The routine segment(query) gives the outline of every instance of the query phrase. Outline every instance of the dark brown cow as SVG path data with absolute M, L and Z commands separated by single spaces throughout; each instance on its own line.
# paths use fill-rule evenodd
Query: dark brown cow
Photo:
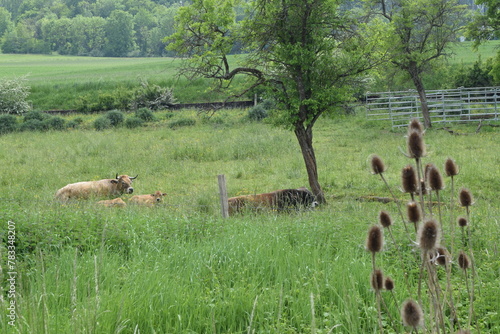
M 117 174 L 115 179 L 106 179 L 95 181 L 80 182 L 67 185 L 56 192 L 55 197 L 61 201 L 67 201 L 73 199 L 87 199 L 91 197 L 110 197 L 119 196 L 125 193 L 130 194 L 134 191 L 132 185 L 132 181 L 137 177 L 130 177 L 127 175 L 119 175 Z
M 297 189 L 284 189 L 262 194 L 250 195 L 246 195 L 229 198 L 228 200 L 229 216 L 247 209 L 256 210 L 266 208 L 273 209 L 279 211 L 284 211 L 292 209 L 298 209 L 302 207 L 308 208 L 313 208 L 318 205 L 314 195 L 307 188 L 301 188 Z

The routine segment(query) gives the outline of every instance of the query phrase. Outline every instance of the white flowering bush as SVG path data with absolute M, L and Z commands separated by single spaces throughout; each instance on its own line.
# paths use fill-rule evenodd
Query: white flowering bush
M 26 78 L 25 76 L 12 79 L 0 79 L 0 113 L 13 114 L 22 114 L 30 110 L 31 107 L 27 99 L 30 93 L 30 87 L 26 85 L 25 86 Z

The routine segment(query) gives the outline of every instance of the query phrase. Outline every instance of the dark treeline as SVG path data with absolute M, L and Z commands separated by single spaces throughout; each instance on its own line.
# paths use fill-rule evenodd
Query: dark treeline
M 165 48 L 167 44 L 165 37 L 174 33 L 174 18 L 179 7 L 183 5 L 183 0 L 174 0 L 0 0 L 0 50 L 4 53 L 38 53 L 45 54 L 56 53 L 65 55 L 124 57 L 131 56 L 172 56 Z M 462 1 L 473 9 L 477 9 L 471 0 Z M 356 6 L 357 0 L 350 4 Z M 190 0 L 184 0 L 185 5 Z M 234 51 L 238 51 L 236 45 Z

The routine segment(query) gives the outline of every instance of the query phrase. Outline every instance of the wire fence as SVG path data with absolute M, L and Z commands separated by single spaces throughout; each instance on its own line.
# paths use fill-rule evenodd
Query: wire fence
M 432 123 L 467 122 L 485 120 L 499 121 L 500 95 L 500 87 L 482 87 L 480 88 L 462 88 L 446 90 L 432 90 L 426 91 L 427 102 Z M 390 121 L 393 127 L 400 127 L 407 126 L 410 120 L 414 118 L 422 119 L 421 105 L 417 92 L 413 90 L 406 91 L 367 93 L 366 96 L 367 118 L 373 120 Z

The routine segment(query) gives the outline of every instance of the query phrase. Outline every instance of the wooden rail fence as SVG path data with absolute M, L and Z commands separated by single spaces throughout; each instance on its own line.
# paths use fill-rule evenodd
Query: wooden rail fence
M 462 88 L 446 90 L 430 90 L 426 92 L 429 111 L 432 123 L 468 122 L 482 120 L 499 120 L 500 116 L 500 87 L 483 87 L 479 88 Z M 405 91 L 370 93 L 366 93 L 367 118 L 375 120 L 390 121 L 393 127 L 398 127 L 407 126 L 410 120 L 414 118 L 422 119 L 421 107 L 417 92 L 414 90 Z

